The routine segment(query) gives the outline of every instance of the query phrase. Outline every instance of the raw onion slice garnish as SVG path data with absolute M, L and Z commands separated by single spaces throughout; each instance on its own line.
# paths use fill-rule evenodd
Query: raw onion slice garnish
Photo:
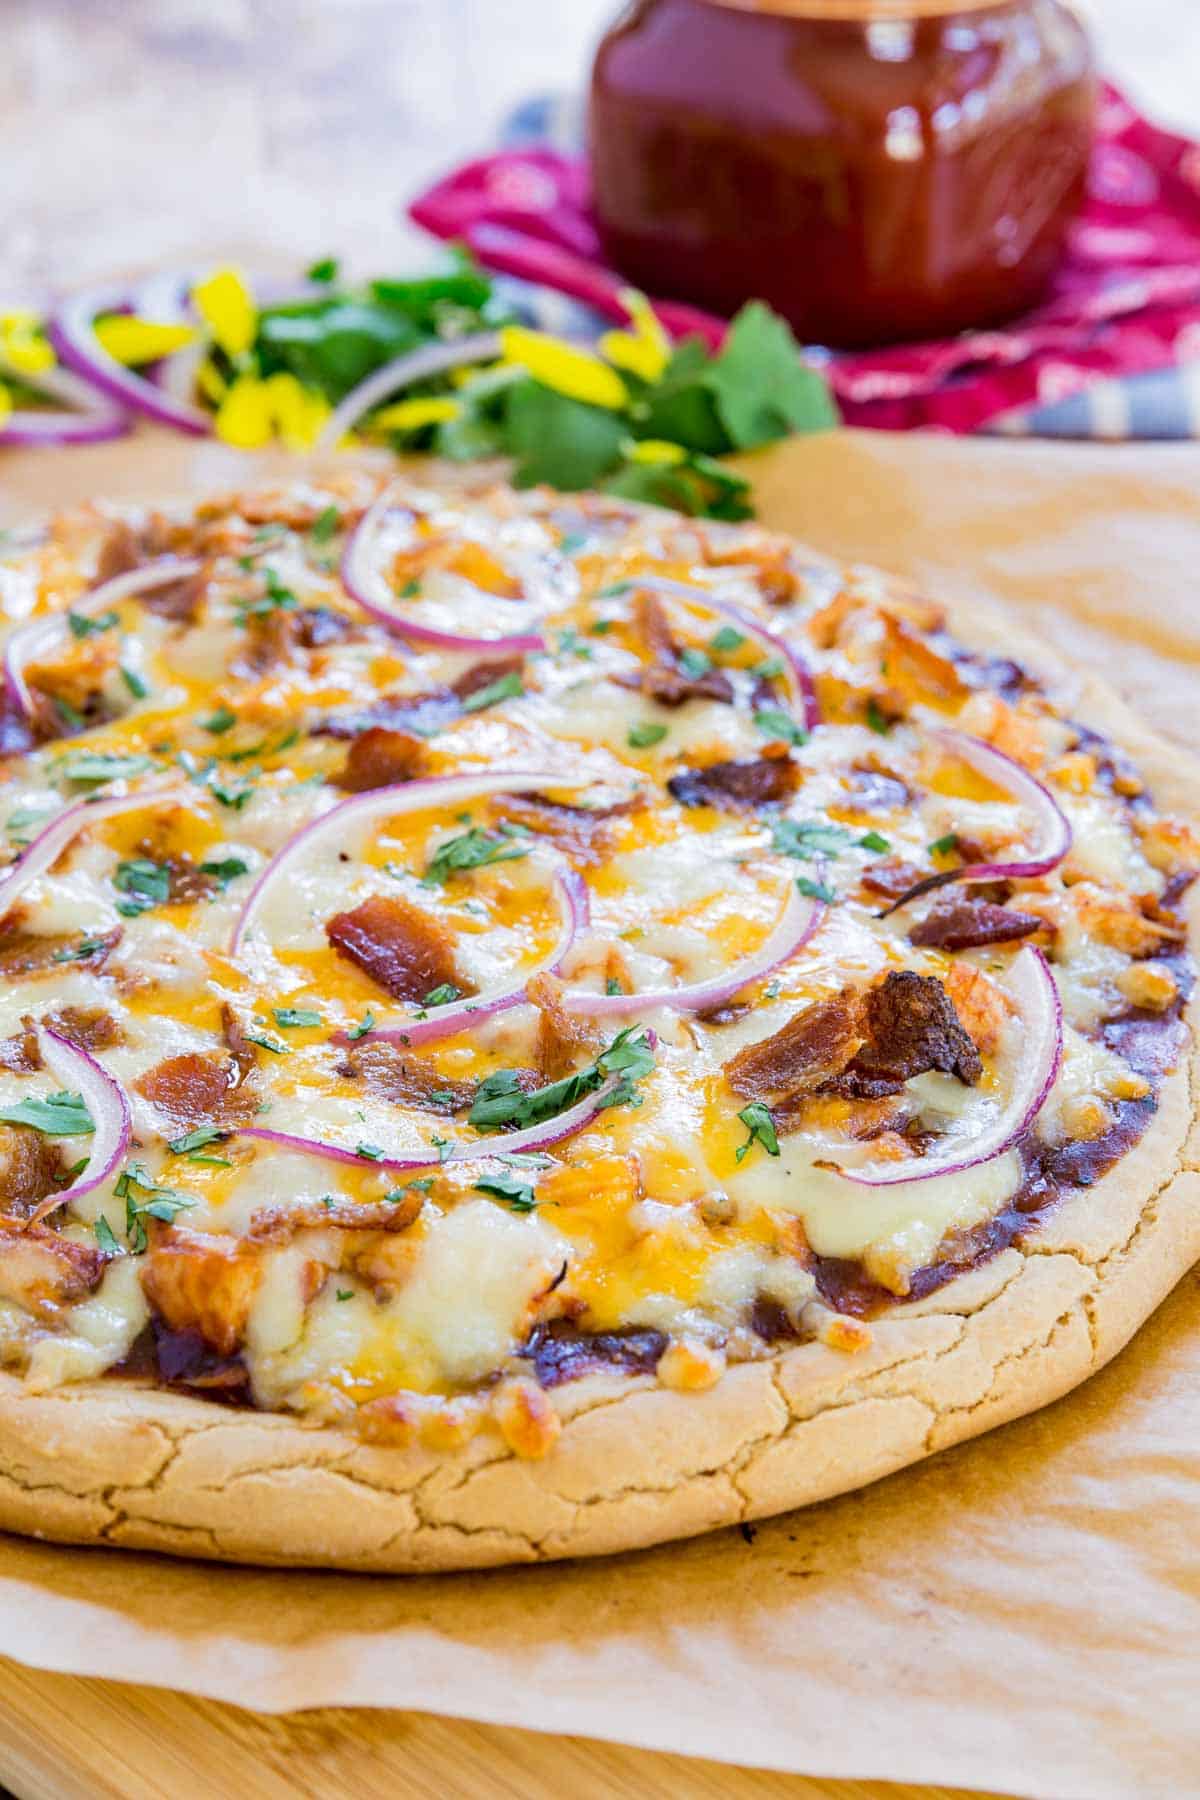
M 560 934 L 553 948 L 533 967 L 511 977 L 501 988 L 441 1006 L 430 1012 L 421 1008 L 409 1023 L 370 1030 L 371 1042 L 388 1041 L 415 1046 L 445 1038 L 472 1024 L 482 1022 L 523 1002 L 530 982 L 540 974 L 557 975 L 566 956 L 591 919 L 587 886 L 575 870 L 560 861 L 552 880 L 562 919 Z M 333 1041 L 343 1046 L 356 1041 L 345 1031 L 336 1034 Z
M 122 407 L 131 408 L 157 422 L 194 435 L 208 435 L 213 427 L 210 415 L 189 402 L 178 400 L 158 387 L 153 380 L 124 367 L 104 349 L 95 335 L 94 324 L 99 315 L 122 311 L 128 304 L 128 295 L 124 289 L 90 289 L 63 302 L 50 317 L 48 334 L 61 362 Z
M 198 560 L 166 556 L 113 578 L 92 589 L 67 612 L 59 611 L 37 617 L 13 633 L 5 649 L 4 660 L 5 687 L 12 702 L 25 718 L 33 720 L 36 706 L 25 678 L 26 669 L 43 660 L 69 639 L 71 614 L 89 617 L 100 614 L 117 602 L 197 574 L 202 565 Z
M 821 903 L 801 894 L 794 884 L 789 883 L 789 894 L 780 919 L 758 950 L 718 976 L 698 983 L 671 988 L 644 990 L 627 994 L 601 994 L 580 990 L 568 991 L 561 996 L 561 1004 L 569 1010 L 593 1016 L 628 1016 L 659 1007 L 695 1014 L 719 1008 L 756 981 L 761 980 L 795 956 L 813 937 L 826 910 Z
M 806 732 L 811 732 L 821 721 L 815 686 L 811 672 L 797 649 L 784 638 L 776 634 L 752 613 L 738 603 L 723 599 L 706 588 L 667 577 L 651 576 L 628 577 L 625 585 L 632 589 L 640 588 L 703 606 L 727 620 L 740 631 L 758 641 L 782 664 L 781 673 L 788 683 L 793 712 Z
M 185 794 L 176 787 L 143 790 L 125 795 L 81 801 L 61 812 L 32 839 L 17 861 L 0 875 L 0 918 L 8 913 L 32 883 L 51 870 L 64 851 L 84 829 L 107 819 L 148 807 L 185 804 Z
M 460 367 L 494 360 L 501 355 L 502 341 L 499 332 L 487 332 L 423 346 L 396 359 L 368 376 L 342 400 L 330 416 L 317 439 L 314 448 L 317 453 L 334 450 L 364 416 L 393 395 L 416 384 Z
M 857 1184 L 872 1186 L 896 1185 L 957 1174 L 997 1158 L 1012 1147 L 1034 1123 L 1058 1077 L 1063 1055 L 1063 1011 L 1058 987 L 1044 954 L 1034 946 L 1026 946 L 1015 958 L 1008 977 L 1008 990 L 1017 1007 L 1020 1043 L 1015 1062 L 1013 1090 L 991 1123 L 972 1140 L 953 1139 L 941 1150 L 912 1159 L 839 1170 L 843 1176 Z
M 393 484 L 377 498 L 350 537 L 343 555 L 341 573 L 344 587 L 372 618 L 408 640 L 454 652 L 515 655 L 546 650 L 544 636 L 529 632 L 489 637 L 466 636 L 430 626 L 413 619 L 399 596 L 394 593 L 380 566 L 385 559 L 389 524 L 395 515 L 401 515 L 406 523 L 412 522 L 412 511 L 403 503 L 401 486 Z
M 373 822 L 435 807 L 451 808 L 494 793 L 527 793 L 585 785 L 549 772 L 501 771 L 435 777 L 387 787 L 344 800 L 297 832 L 263 868 L 245 904 L 230 940 L 230 956 L 240 957 L 265 908 L 283 880 L 285 885 L 306 859 L 326 846 L 344 850 L 347 832 Z
M 1037 839 L 1027 855 L 1009 860 L 968 864 L 958 869 L 940 872 L 917 883 L 879 915 L 884 918 L 924 894 L 949 884 L 1031 879 L 1045 875 L 1058 866 L 1071 849 L 1073 838 L 1070 822 L 1049 790 L 1015 760 L 976 737 L 947 728 L 934 730 L 930 735 L 952 756 L 1009 794 L 1011 800 L 1033 815 L 1037 823 Z
M 62 1206 L 91 1192 L 110 1178 L 128 1150 L 131 1133 L 131 1109 L 124 1088 L 89 1054 L 53 1028 L 44 1025 L 36 1028 L 38 1047 L 43 1063 L 66 1090 L 80 1093 L 93 1125 L 88 1161 L 70 1185 L 42 1200 L 27 1221 L 32 1226 Z

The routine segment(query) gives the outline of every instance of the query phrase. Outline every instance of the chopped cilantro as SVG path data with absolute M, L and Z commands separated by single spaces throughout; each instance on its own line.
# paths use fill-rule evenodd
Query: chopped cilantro
M 678 661 L 681 670 L 690 680 L 699 680 L 712 669 L 711 659 L 704 651 L 688 645 L 679 652 Z
M 837 825 L 826 821 L 798 821 L 784 818 L 774 822 L 772 829 L 772 849 L 775 853 L 802 860 L 815 860 L 823 856 L 836 857 L 842 848 L 852 842 L 852 833 Z
M 203 862 L 199 865 L 201 873 L 208 875 L 217 881 L 222 892 L 234 880 L 248 872 L 248 866 L 244 860 L 238 857 L 228 858 Z
M 218 1127 L 206 1125 L 197 1127 L 180 1138 L 168 1141 L 168 1148 L 174 1154 L 185 1154 L 201 1149 L 214 1142 L 223 1140 L 229 1134 Z
M 509 1125 L 521 1128 L 534 1126 L 561 1113 L 603 1086 L 612 1075 L 619 1078 L 604 1105 L 641 1105 L 634 1084 L 649 1074 L 654 1065 L 654 1053 L 650 1040 L 639 1027 L 630 1027 L 623 1030 L 591 1064 L 567 1077 L 531 1092 L 522 1090 L 516 1070 L 501 1070 L 485 1078 L 478 1086 L 468 1120 L 478 1130 L 492 1132 Z
M 171 872 L 169 867 L 144 858 L 138 858 L 120 862 L 114 877 L 114 887 L 128 898 L 117 904 L 117 911 L 124 917 L 135 917 L 147 910 L 166 903 L 170 898 Z
M 421 581 L 413 576 L 398 590 L 398 598 L 414 598 L 419 596 L 421 592 Z
M 745 635 L 735 627 L 727 624 L 720 627 L 710 640 L 710 650 L 717 654 L 734 652 L 743 647 L 747 640 Z
M 337 281 L 340 267 L 338 259 L 333 257 L 326 257 L 316 261 L 306 270 L 306 280 L 311 283 L 329 285 Z
M 434 1186 L 434 1179 L 430 1177 L 418 1177 L 389 1191 L 384 1197 L 385 1203 L 399 1204 L 405 1199 L 410 1191 L 414 1190 L 422 1194 L 428 1194 Z
M 536 1202 L 533 1182 L 515 1173 L 496 1172 L 481 1177 L 473 1184 L 475 1191 L 505 1200 L 516 1212 L 529 1212 L 535 1209 Z
M 753 714 L 755 726 L 769 739 L 796 746 L 807 743 L 808 733 L 788 713 L 778 708 L 760 708 Z
M 624 993 L 620 980 L 614 977 L 610 977 L 606 979 L 605 988 L 605 992 L 607 996 L 615 996 Z
M 878 853 L 885 853 L 891 849 L 890 840 L 873 830 L 868 832 L 858 839 L 859 847 Z
M 220 804 L 236 811 L 242 811 L 253 796 L 254 790 L 253 783 L 248 781 L 238 782 L 226 782 L 210 779 L 208 785 L 211 791 Z
M 75 945 L 65 947 L 55 952 L 53 960 L 57 964 L 64 964 L 76 961 L 85 961 L 97 955 L 107 947 L 109 940 L 97 937 L 84 937 Z
M 928 849 L 930 854 L 934 856 L 946 856 L 956 851 L 958 847 L 958 834 L 952 831 L 929 844 Z
M 884 713 L 874 698 L 868 701 L 866 712 L 866 722 L 871 730 L 880 735 L 888 735 L 891 729 L 892 722 Z
M 528 854 L 528 845 L 514 841 L 516 835 L 512 827 L 502 824 L 494 830 L 474 826 L 442 843 L 435 852 L 428 866 L 426 879 L 444 882 L 453 874 L 500 862 L 522 858 Z
M 559 633 L 557 648 L 562 655 L 572 655 L 583 660 L 591 660 L 594 655 L 594 649 L 582 639 L 575 628 L 569 627 Z
M 430 1008 L 436 1008 L 444 1006 L 460 998 L 463 991 L 452 983 L 447 982 L 439 985 L 433 989 L 424 997 L 423 1006 Z
M 331 503 L 324 508 L 314 521 L 310 529 L 310 538 L 315 544 L 322 545 L 330 541 L 341 527 L 341 514 L 337 506 Z
M 346 1036 L 350 1041 L 357 1041 L 365 1037 L 373 1030 L 376 1023 L 376 1018 L 372 1011 L 368 1010 L 364 1015 L 361 1022 L 347 1029 Z
M 775 656 L 763 660 L 752 668 L 751 673 L 760 680 L 769 680 L 774 679 L 785 673 L 785 663 L 781 657 Z
M 355 1148 L 355 1155 L 366 1160 L 378 1162 L 384 1160 L 386 1153 L 384 1149 L 371 1143 L 361 1142 Z
M 836 904 L 838 899 L 837 892 L 826 883 L 821 881 L 815 881 L 807 877 L 801 876 L 796 879 L 796 887 L 805 896 L 829 905 Z
M 5 830 L 15 843 L 23 843 L 29 841 L 24 835 L 28 830 L 45 822 L 50 811 L 54 809 L 55 803 L 53 799 L 47 799 L 46 804 L 28 804 L 15 810 L 7 819 Z
M 267 1036 L 248 1032 L 244 1032 L 247 1041 L 277 1056 L 284 1056 L 290 1054 L 289 1046 Z
M 282 1029 L 319 1027 L 322 1022 L 322 1015 L 317 1010 L 300 1008 L 276 1008 L 273 1015 L 277 1025 Z
M 341 1289 L 336 1289 L 336 1298 L 337 1302 L 341 1303 L 349 1301 L 354 1297 L 354 1291 Z
M 115 1196 L 126 1201 L 126 1233 L 130 1251 L 136 1255 L 144 1254 L 148 1241 L 143 1220 L 148 1217 L 171 1224 L 180 1211 L 191 1209 L 195 1204 L 193 1200 L 171 1188 L 159 1186 L 141 1164 L 131 1162 L 118 1179 L 114 1189 Z M 137 1201 L 134 1190 L 149 1194 L 149 1200 Z
M 113 610 L 93 617 L 70 610 L 67 616 L 72 635 L 79 640 L 111 630 L 119 623 L 118 614 Z
M 738 1117 L 747 1128 L 747 1141 L 736 1150 L 736 1161 L 740 1164 L 748 1154 L 756 1142 L 761 1144 L 770 1156 L 779 1157 L 780 1151 L 774 1121 L 768 1108 L 760 1102 L 753 1102 L 739 1112 Z
M 638 749 L 652 747 L 662 742 L 668 736 L 668 728 L 665 724 L 649 722 L 631 726 L 627 736 L 627 742 L 630 748 Z
M 222 705 L 207 718 L 198 721 L 200 728 L 213 735 L 224 735 L 237 724 L 237 715 L 227 705 Z
M 506 699 L 523 697 L 524 689 L 520 675 L 513 670 L 471 694 L 462 702 L 462 712 L 469 713 L 481 710 Z
M 124 756 L 120 754 L 82 751 L 62 758 L 62 771 L 68 780 L 80 785 L 99 786 L 114 780 L 146 772 L 153 767 L 153 759 L 144 755 Z
M 589 540 L 587 531 L 576 531 L 564 535 L 560 541 L 558 548 L 559 554 L 565 557 L 574 556 Z
M 147 698 L 150 692 L 149 685 L 139 673 L 125 664 L 121 664 L 119 673 L 130 695 L 138 701 Z
M 79 1093 L 61 1091 L 42 1098 L 28 1098 L 7 1109 L 0 1110 L 0 1122 L 31 1127 L 48 1136 L 66 1136 L 87 1135 L 94 1131 L 95 1125 L 83 1096 Z
M 121 1247 L 106 1217 L 100 1213 L 93 1222 L 93 1230 L 97 1246 L 104 1255 L 113 1256 L 121 1255 Z

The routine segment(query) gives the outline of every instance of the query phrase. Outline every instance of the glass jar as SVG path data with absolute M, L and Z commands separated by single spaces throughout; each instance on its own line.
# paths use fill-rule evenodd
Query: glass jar
M 1083 195 L 1097 89 L 1089 40 L 1077 17 L 1059 0 L 633 0 L 597 50 L 591 93 L 590 142 L 594 205 L 608 259 L 646 291 L 730 313 L 751 296 L 768 300 L 808 342 L 860 346 L 989 326 L 1027 309 L 1044 291 Z

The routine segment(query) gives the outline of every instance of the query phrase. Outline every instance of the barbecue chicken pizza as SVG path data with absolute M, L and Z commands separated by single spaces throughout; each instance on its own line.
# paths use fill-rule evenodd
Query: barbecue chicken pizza
M 702 523 L 604 498 L 445 482 L 428 468 L 397 481 L 350 461 L 304 482 L 157 511 L 95 506 L 0 542 L 5 679 L 0 745 L 0 1526 L 31 1534 L 241 1560 L 392 1569 L 468 1566 L 624 1549 L 764 1515 L 855 1487 L 1062 1394 L 1113 1354 L 1200 1252 L 1200 1205 L 1188 1158 L 1188 889 L 1200 859 L 1184 758 L 1030 644 L 862 567 L 844 569 L 755 526 Z

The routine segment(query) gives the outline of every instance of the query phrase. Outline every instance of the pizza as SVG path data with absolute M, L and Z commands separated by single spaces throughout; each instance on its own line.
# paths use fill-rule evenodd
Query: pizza
M 1001 622 L 955 617 L 906 584 L 831 561 L 757 525 L 697 521 L 623 502 L 347 462 L 282 486 L 157 510 L 96 505 L 7 536 L 0 546 L 5 682 L 0 728 L 0 1526 L 40 1536 L 238 1560 L 398 1570 L 476 1566 L 632 1548 L 766 1515 L 858 1486 L 1061 1395 L 1111 1356 L 1200 1252 L 1200 1207 L 1189 1159 L 1189 888 L 1200 861 L 1187 758 Z

